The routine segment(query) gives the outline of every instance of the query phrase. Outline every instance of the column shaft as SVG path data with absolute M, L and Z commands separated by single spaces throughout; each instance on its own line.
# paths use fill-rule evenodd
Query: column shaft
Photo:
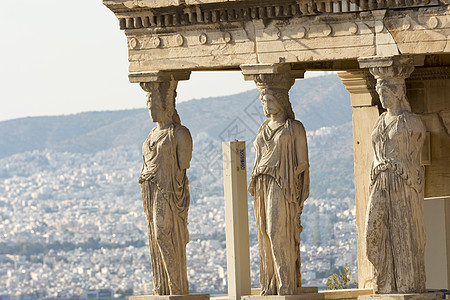
M 352 71 L 338 73 L 342 81 L 350 93 L 351 97 L 353 128 L 354 160 L 355 190 L 356 212 L 358 267 L 358 278 L 359 288 L 372 288 L 372 281 L 373 267 L 367 257 L 366 250 L 366 242 L 364 236 L 366 212 L 369 199 L 370 174 L 373 161 L 373 157 L 371 135 L 376 121 L 380 115 L 380 111 L 378 105 L 378 97 L 375 88 L 375 80 L 368 70 L 354 70 Z

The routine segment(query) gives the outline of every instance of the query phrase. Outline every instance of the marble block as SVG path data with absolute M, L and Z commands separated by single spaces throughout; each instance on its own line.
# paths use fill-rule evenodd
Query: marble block
M 306 294 L 290 295 L 278 295 L 258 296 L 243 296 L 242 295 L 241 300 L 314 300 L 325 299 L 325 298 L 323 294 L 315 293 L 304 293 Z
M 358 300 L 439 300 L 443 298 L 443 293 L 417 293 L 413 294 L 377 294 L 361 296 L 358 297 Z
M 329 299 L 336 300 L 340 299 L 344 300 L 351 299 L 356 299 L 360 296 L 367 295 L 372 295 L 373 293 L 373 289 L 340 289 L 338 290 L 323 290 L 318 293 L 320 293 L 324 295 L 325 299 Z
M 324 295 L 318 293 L 318 288 L 316 287 L 301 287 L 297 289 L 298 293 L 299 294 L 291 295 L 267 295 L 263 296 L 259 295 L 249 295 L 243 296 L 242 295 L 241 300 L 306 300 L 325 299 Z
M 209 300 L 211 295 L 207 294 L 188 294 L 186 295 L 151 295 L 133 296 L 129 297 L 129 300 Z

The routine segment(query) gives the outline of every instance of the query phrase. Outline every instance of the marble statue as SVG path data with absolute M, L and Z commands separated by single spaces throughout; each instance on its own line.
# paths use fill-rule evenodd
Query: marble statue
M 187 226 L 188 211 L 190 200 L 188 182 L 185 170 L 189 168 L 193 149 L 191 136 L 189 130 L 180 124 L 180 119 L 175 108 L 175 101 L 177 81 L 142 83 L 141 85 L 147 92 L 147 104 L 152 121 L 158 124 L 151 131 L 148 137 L 143 144 L 143 166 L 139 180 L 142 191 L 143 204 L 148 226 L 148 230 L 150 250 L 154 281 L 153 295 L 185 295 L 189 293 L 186 264 L 186 247 L 189 237 Z
M 301 122 L 296 120 L 289 99 L 288 92 L 295 80 L 283 74 L 255 75 L 255 81 L 261 93 L 260 97 L 265 115 L 270 119 L 263 122 L 258 132 L 254 145 L 256 152 L 256 158 L 249 185 L 249 192 L 253 196 L 259 246 L 261 295 L 294 295 L 301 286 L 300 264 L 300 234 L 302 230 L 300 218 L 304 201 L 309 196 L 309 169 L 307 143 L 305 130 Z
M 424 254 L 426 238 L 424 224 L 424 181 L 423 172 L 420 162 L 420 153 L 425 137 L 425 127 L 420 118 L 412 112 L 406 96 L 405 78 L 413 71 L 412 67 L 406 67 L 402 68 L 374 68 L 370 70 L 377 79 L 376 89 L 382 105 L 387 111 L 382 114 L 377 121 L 372 134 L 372 143 L 374 154 L 374 160 L 371 176 L 370 198 L 367 213 L 365 234 L 367 243 L 367 256 L 374 266 L 375 272 L 374 276 L 375 290 L 379 294 L 400 293 L 425 293 L 425 277 Z

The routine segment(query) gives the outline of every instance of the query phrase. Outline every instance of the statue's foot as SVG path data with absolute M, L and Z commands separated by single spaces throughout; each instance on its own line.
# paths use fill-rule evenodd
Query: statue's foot
M 279 289 L 278 294 L 278 295 L 282 296 L 280 295 L 290 295 L 295 294 L 291 291 L 289 291 L 289 288 L 285 287 L 283 287 Z

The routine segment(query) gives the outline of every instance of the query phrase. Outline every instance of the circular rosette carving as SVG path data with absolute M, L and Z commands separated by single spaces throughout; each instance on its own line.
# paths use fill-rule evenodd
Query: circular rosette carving
M 406 31 L 407 30 L 409 30 L 411 26 L 411 24 L 409 20 L 405 19 L 403 19 L 402 26 L 401 28 Z
M 161 39 L 159 37 L 155 36 L 156 37 L 152 37 L 151 40 L 151 44 L 152 44 L 154 48 L 158 48 L 161 44 Z
M 438 27 L 439 27 L 440 23 L 439 24 L 439 19 L 434 16 L 432 16 L 432 18 L 431 16 L 427 22 L 427 26 L 432 29 L 434 29 Z
M 206 44 L 208 40 L 208 38 L 206 34 L 205 33 L 201 33 L 203 34 L 200 34 L 199 39 L 198 37 L 200 44 Z
M 231 42 L 232 38 L 231 34 L 228 32 L 224 32 L 223 37 L 224 40 L 227 44 Z
M 177 34 L 175 37 L 175 42 L 177 46 L 183 46 L 184 42 L 184 38 L 181 34 Z
M 306 28 L 303 26 L 299 26 L 297 33 L 296 32 L 295 37 L 300 39 L 305 37 L 306 35 Z
M 348 30 L 349 33 L 354 35 L 355 34 L 359 33 L 358 32 L 358 26 L 357 24 L 353 22 L 354 23 L 350 23 Z
M 322 32 L 323 36 L 331 36 L 333 31 L 331 25 L 327 24 L 324 24 L 323 29 L 322 27 Z
M 139 48 L 140 46 L 139 40 L 135 38 L 131 38 L 129 41 L 129 48 L 134 50 Z
M 381 33 L 384 29 L 384 25 L 382 21 L 376 21 L 375 24 L 375 32 L 377 33 Z

